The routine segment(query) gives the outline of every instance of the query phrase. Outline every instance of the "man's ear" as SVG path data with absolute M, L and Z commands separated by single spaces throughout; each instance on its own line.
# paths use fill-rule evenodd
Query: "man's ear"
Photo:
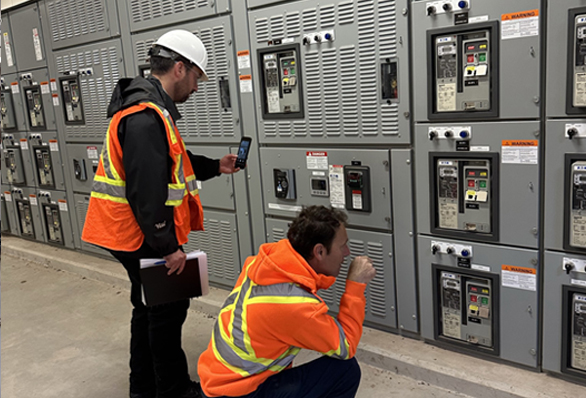
M 319 260 L 323 260 L 322 259 L 327 252 L 325 247 L 323 244 L 319 243 L 315 245 L 313 249 L 313 257 Z

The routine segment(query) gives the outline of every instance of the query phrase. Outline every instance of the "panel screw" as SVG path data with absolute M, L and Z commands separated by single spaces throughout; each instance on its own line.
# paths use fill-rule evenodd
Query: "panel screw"
M 402 11 L 402 15 L 406 16 L 408 14 L 408 10 L 407 8 L 403 8 Z
M 415 320 L 417 319 L 416 315 L 412 315 L 412 319 Z
M 404 112 L 404 114 L 403 114 L 405 118 L 409 118 L 410 117 L 410 113 L 408 112 Z
M 538 229 L 535 227 L 531 229 L 532 233 L 532 234 L 537 235 L 538 233 Z
M 531 259 L 531 263 L 532 265 L 536 265 L 538 264 L 538 260 L 534 258 Z
M 530 351 L 529 351 L 531 355 L 535 356 L 536 354 L 536 350 L 534 349 L 530 349 Z
M 395 311 L 395 307 L 393 306 L 391 306 L 391 311 L 395 312 L 393 311 Z
M 534 96 L 533 98 L 533 102 L 536 103 L 536 104 L 540 102 L 540 100 L 539 96 Z

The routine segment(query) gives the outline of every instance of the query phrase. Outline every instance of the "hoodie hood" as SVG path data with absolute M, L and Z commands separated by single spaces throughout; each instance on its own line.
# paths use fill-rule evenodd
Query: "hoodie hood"
M 133 79 L 129 78 L 124 78 L 119 80 L 112 94 L 111 100 L 107 112 L 108 119 L 121 110 L 142 102 L 151 101 L 167 109 L 169 104 L 166 104 L 163 96 L 164 92 L 160 83 L 157 79 L 151 78 L 146 79 L 141 77 L 137 77 Z
M 249 278 L 254 282 L 260 285 L 267 285 L 283 283 L 296 283 L 314 293 L 321 289 L 326 289 L 333 285 L 337 278 L 316 273 L 303 257 L 293 249 L 287 238 L 275 243 L 269 243 L 261 245 L 259 250 L 259 254 L 255 257 L 256 261 L 250 265 L 248 272 Z

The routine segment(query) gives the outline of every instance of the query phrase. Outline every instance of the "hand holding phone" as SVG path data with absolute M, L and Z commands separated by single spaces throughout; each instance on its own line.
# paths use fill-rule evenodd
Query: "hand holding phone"
M 251 144 L 252 139 L 249 137 L 243 137 L 240 142 L 236 161 L 235 162 L 235 167 L 238 168 L 245 168 Z

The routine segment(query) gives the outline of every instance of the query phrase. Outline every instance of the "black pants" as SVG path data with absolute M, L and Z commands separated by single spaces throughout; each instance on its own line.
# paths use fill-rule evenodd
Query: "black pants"
M 130 393 L 142 393 L 157 392 L 157 398 L 175 398 L 185 391 L 190 380 L 186 356 L 181 346 L 182 340 L 182 326 L 186 318 L 190 300 L 183 300 L 167 304 L 148 307 L 142 302 L 142 292 L 140 274 L 140 258 L 156 258 L 161 257 L 149 246 L 145 244 L 136 252 L 121 252 L 111 251 L 112 255 L 124 266 L 128 273 L 131 283 L 131 300 L 133 307 L 131 323 L 130 364 Z
M 268 378 L 265 382 L 260 385 L 256 391 L 238 398 L 354 398 L 360 384 L 361 374 L 359 364 L 355 358 L 348 360 L 339 360 L 324 356 L 320 358 L 300 366 L 285 370 Z

